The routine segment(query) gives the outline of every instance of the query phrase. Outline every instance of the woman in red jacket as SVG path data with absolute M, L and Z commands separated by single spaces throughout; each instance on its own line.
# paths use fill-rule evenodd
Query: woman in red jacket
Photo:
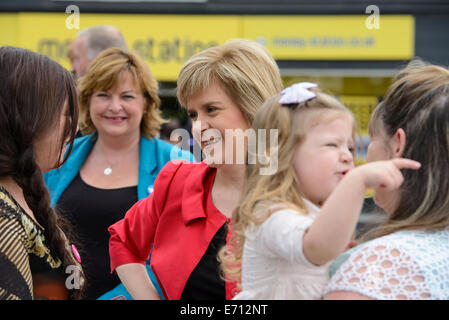
M 149 197 L 138 202 L 128 211 L 124 219 L 108 228 L 111 235 L 110 244 L 111 269 L 116 271 L 124 285 L 135 299 L 160 299 L 145 270 L 145 263 L 151 251 L 151 266 L 166 299 L 211 300 L 231 299 L 236 293 L 236 286 L 224 281 L 220 275 L 217 253 L 229 238 L 228 225 L 232 213 L 240 198 L 244 177 L 245 161 L 237 156 L 246 153 L 246 143 L 238 145 L 237 141 L 245 141 L 244 131 L 250 128 L 256 112 L 265 100 L 282 90 L 283 85 L 277 65 L 269 52 L 263 47 L 252 41 L 237 39 L 220 46 L 207 49 L 191 57 L 183 66 L 178 77 L 178 99 L 186 109 L 193 126 L 192 133 L 205 156 L 204 162 L 198 163 L 172 161 L 161 170 L 154 184 L 154 191 Z

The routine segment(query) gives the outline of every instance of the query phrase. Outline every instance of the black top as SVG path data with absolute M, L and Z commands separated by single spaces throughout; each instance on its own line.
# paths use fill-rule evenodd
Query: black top
M 115 189 L 102 189 L 96 188 L 85 183 L 78 174 L 61 196 L 57 205 L 62 215 L 72 223 L 73 233 L 79 241 L 77 247 L 81 257 L 81 262 L 86 278 L 86 288 L 84 296 L 85 299 L 96 299 L 103 294 L 120 284 L 120 280 L 116 274 L 110 274 L 109 240 L 110 235 L 107 229 L 111 225 L 122 219 L 133 204 L 138 201 L 137 192 L 137 186 L 126 187 Z
M 217 258 L 218 251 L 226 244 L 227 226 L 226 222 L 216 233 L 204 255 L 189 277 L 182 293 L 181 300 L 217 300 L 222 301 L 226 300 L 225 282 L 220 275 L 220 264 Z

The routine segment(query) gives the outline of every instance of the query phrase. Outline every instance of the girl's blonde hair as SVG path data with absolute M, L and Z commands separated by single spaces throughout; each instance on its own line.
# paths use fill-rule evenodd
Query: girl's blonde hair
M 161 125 L 165 122 L 161 117 L 160 102 L 158 95 L 158 83 L 148 67 L 142 59 L 135 53 L 119 48 L 110 48 L 99 54 L 91 63 L 86 74 L 81 78 L 78 85 L 80 113 L 79 126 L 82 133 L 85 134 L 93 133 L 97 130 L 94 125 L 91 119 L 89 109 L 91 96 L 98 91 L 107 91 L 117 85 L 120 77 L 124 72 L 129 71 L 132 75 L 138 88 L 142 91 L 147 104 L 145 107 L 143 117 L 141 123 L 141 134 L 149 139 L 154 138 L 159 133 Z
M 400 230 L 423 229 L 443 229 L 449 227 L 449 71 L 445 68 L 433 65 L 428 65 L 420 60 L 413 60 L 407 67 L 400 71 L 387 91 L 383 100 L 376 108 L 370 121 L 369 126 L 370 135 L 375 135 L 385 131 L 385 147 L 388 152 L 387 143 L 400 127 L 406 134 L 406 143 L 402 157 L 408 158 L 421 162 L 421 170 L 403 170 L 404 181 L 399 190 L 399 200 L 397 208 L 389 215 L 388 220 L 364 234 L 361 240 L 364 241 L 393 233 Z
M 257 225 L 264 222 L 275 211 L 268 208 L 274 204 L 295 209 L 302 213 L 307 214 L 307 210 L 300 192 L 300 186 L 292 164 L 295 152 L 304 140 L 310 128 L 324 121 L 329 121 L 335 117 L 348 116 L 353 120 L 353 133 L 357 130 L 356 122 L 351 112 L 337 99 L 316 89 L 308 89 L 316 94 L 315 98 L 298 104 L 282 105 L 278 102 L 283 94 L 276 95 L 263 104 L 254 121 L 253 128 L 257 134 L 261 128 L 267 131 L 274 129 L 278 129 L 278 142 L 274 149 L 267 146 L 265 158 L 257 154 L 255 164 L 248 164 L 246 168 L 245 183 L 242 196 L 239 203 L 232 216 L 232 235 L 230 244 L 219 252 L 219 257 L 227 280 L 239 281 L 241 276 L 241 262 L 245 237 L 245 231 L 252 222 Z M 277 171 L 272 175 L 260 175 L 260 169 L 267 166 L 266 161 L 262 164 L 258 159 L 275 159 L 279 159 Z M 269 146 L 269 134 L 267 133 L 266 145 Z M 257 216 L 254 214 L 257 206 Z M 257 150 L 261 152 L 265 150 Z
M 262 103 L 283 89 L 282 81 L 277 64 L 268 50 L 261 45 L 253 41 L 242 39 L 233 39 L 222 45 L 209 48 L 198 53 L 190 58 L 182 67 L 177 80 L 177 96 L 181 105 L 185 107 L 189 98 L 207 88 L 213 83 L 218 84 L 225 92 L 239 107 L 249 123 L 253 122 L 255 115 Z

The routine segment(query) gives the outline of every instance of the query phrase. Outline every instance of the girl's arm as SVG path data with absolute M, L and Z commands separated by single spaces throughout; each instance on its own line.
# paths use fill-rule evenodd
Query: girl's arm
M 352 170 L 343 178 L 324 204 L 313 223 L 306 232 L 303 239 L 303 251 L 306 258 L 312 263 L 316 265 L 322 265 L 334 259 L 345 250 L 355 229 L 363 203 L 365 193 L 367 188 L 383 188 L 387 190 L 395 190 L 403 183 L 403 177 L 399 169 L 419 169 L 420 165 L 417 161 L 401 158 L 396 158 L 388 161 L 379 161 L 366 164 L 358 167 Z

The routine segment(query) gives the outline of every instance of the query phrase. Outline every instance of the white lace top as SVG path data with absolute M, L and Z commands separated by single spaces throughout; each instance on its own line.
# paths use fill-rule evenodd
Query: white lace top
M 317 299 L 321 298 L 326 284 L 329 278 L 329 264 L 322 266 L 316 266 L 310 263 L 303 254 L 302 241 L 304 233 L 312 223 L 319 210 L 316 206 L 305 200 L 309 213 L 306 217 L 293 209 L 282 209 L 274 213 L 259 226 L 252 225 L 246 232 L 246 238 L 243 250 L 242 265 L 242 291 L 233 298 L 239 300 L 276 299 Z
M 356 292 L 375 299 L 409 299 L 416 300 L 420 299 L 445 300 L 449 299 L 449 230 L 441 231 L 402 231 L 375 239 L 352 249 L 336 260 L 335 264 L 341 264 L 333 275 L 326 289 L 325 294 L 334 291 L 347 291 Z M 349 256 L 345 261 L 345 255 Z

